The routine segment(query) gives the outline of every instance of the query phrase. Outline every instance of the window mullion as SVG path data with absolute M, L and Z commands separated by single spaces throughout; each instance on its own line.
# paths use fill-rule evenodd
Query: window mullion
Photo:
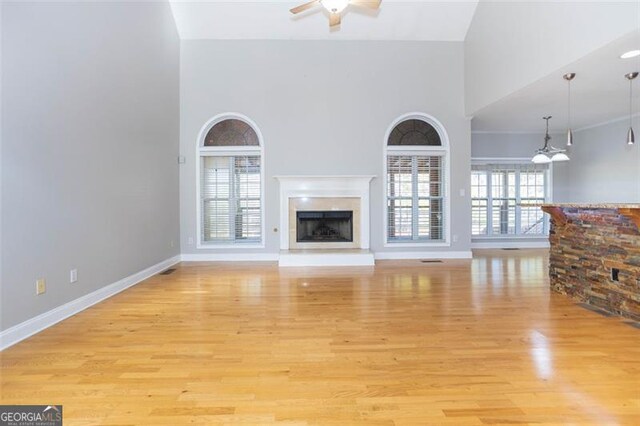
M 198 159 L 200 166 L 200 176 L 197 178 L 200 179 L 200 216 L 198 219 L 201 225 L 200 228 L 200 233 L 199 237 L 201 241 L 204 241 L 206 235 L 205 222 L 204 218 L 207 213 L 204 193 L 207 189 L 207 183 L 205 179 L 205 163 L 201 155 Z
M 515 171 L 515 197 L 516 201 L 515 212 L 515 235 L 521 234 L 521 207 L 520 202 L 521 204 L 520 175 L 521 171 L 519 167 Z
M 487 215 L 488 215 L 487 219 L 488 235 L 493 235 L 493 201 L 492 186 L 493 174 L 491 168 L 487 168 L 487 196 L 488 202 Z
M 508 234 L 509 218 L 508 203 L 509 205 L 508 182 L 508 171 L 503 169 L 501 174 L 502 186 L 501 202 L 500 211 L 500 234 L 503 235 Z M 506 213 L 505 210 L 505 202 L 506 204 Z
M 419 208 L 418 185 L 418 161 L 417 156 L 413 156 L 412 159 L 412 239 L 415 240 L 419 239 Z
M 230 234 L 229 237 L 232 241 L 236 241 L 236 224 L 237 202 L 237 176 L 235 166 L 235 157 L 229 157 L 230 165 L 230 171 L 229 210 L 229 230 Z

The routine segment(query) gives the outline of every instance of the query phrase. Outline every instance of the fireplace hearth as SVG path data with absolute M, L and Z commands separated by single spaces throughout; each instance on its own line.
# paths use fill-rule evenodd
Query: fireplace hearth
M 296 212 L 296 241 L 300 243 L 305 242 L 320 243 L 353 242 L 353 211 L 343 211 L 332 210 L 328 211 L 300 211 Z

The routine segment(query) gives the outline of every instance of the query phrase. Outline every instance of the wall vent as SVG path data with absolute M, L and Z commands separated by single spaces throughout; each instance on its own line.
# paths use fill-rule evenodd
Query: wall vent
M 176 271 L 176 269 L 174 268 L 170 268 L 158 274 L 161 275 L 169 275 Z

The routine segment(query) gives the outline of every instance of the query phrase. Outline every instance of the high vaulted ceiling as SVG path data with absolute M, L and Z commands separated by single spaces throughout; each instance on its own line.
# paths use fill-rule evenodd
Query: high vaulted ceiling
M 571 96 L 572 128 L 577 129 L 593 126 L 609 121 L 629 117 L 629 82 L 623 75 L 633 71 L 640 71 L 640 56 L 630 59 L 621 59 L 619 55 L 631 50 L 640 49 L 640 29 L 620 38 L 572 63 L 477 112 L 473 117 L 472 129 L 476 131 L 495 132 L 544 132 L 543 116 L 551 115 L 550 128 L 554 131 L 562 131 L 566 129 L 568 118 L 568 90 L 567 83 L 562 76 L 566 73 L 572 72 L 577 74 L 571 85 Z M 640 102 L 640 77 L 634 83 L 634 112 L 638 113 Z
M 228 0 L 171 0 L 171 5 L 179 34 L 182 39 L 247 39 L 322 40 L 396 40 L 463 41 L 473 17 L 478 1 L 464 1 L 454 0 L 440 1 L 418 0 L 383 0 L 380 9 L 376 11 L 349 6 L 344 13 L 340 29 L 329 29 L 327 12 L 320 6 L 296 16 L 289 13 L 289 9 L 307 1 L 259 0 L 248 1 Z

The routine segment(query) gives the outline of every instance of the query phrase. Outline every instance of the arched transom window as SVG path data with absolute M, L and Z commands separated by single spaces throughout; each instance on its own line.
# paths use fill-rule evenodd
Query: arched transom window
M 434 127 L 425 121 L 418 119 L 408 119 L 396 125 L 393 129 L 389 137 L 388 142 L 388 146 L 442 146 L 440 135 Z
M 211 147 L 246 146 L 259 146 L 258 136 L 255 130 L 247 123 L 238 119 L 226 119 L 215 124 L 208 132 L 204 141 L 204 146 Z
M 263 230 L 262 167 L 263 145 L 256 126 L 248 118 L 236 115 L 227 114 L 210 120 L 201 133 L 205 135 L 199 138 L 198 158 L 199 170 L 199 244 L 206 247 L 211 245 L 252 243 L 261 245 Z
M 423 114 L 412 114 L 399 118 L 391 127 L 385 142 L 386 190 L 386 243 L 421 243 L 446 242 L 448 236 L 445 215 L 448 203 L 447 194 L 447 166 L 448 143 L 444 130 L 435 119 Z

